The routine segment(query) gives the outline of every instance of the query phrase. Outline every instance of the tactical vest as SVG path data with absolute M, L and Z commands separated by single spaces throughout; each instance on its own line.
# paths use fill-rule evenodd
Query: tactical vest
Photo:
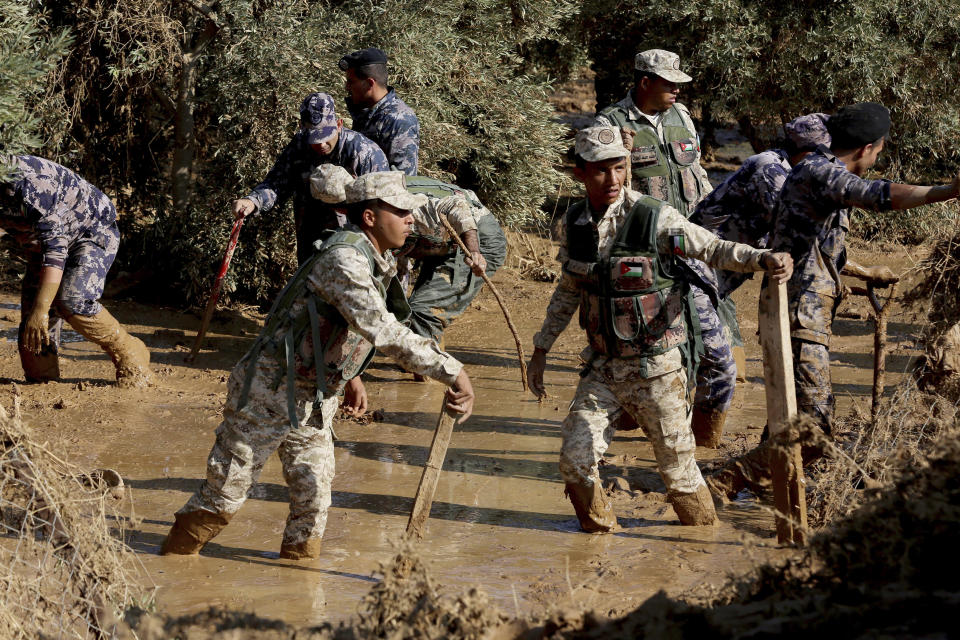
M 598 115 L 603 116 L 616 127 L 628 129 L 635 132 L 631 154 L 632 188 L 653 197 L 667 202 L 688 218 L 702 197 L 701 186 L 693 167 L 699 152 L 699 145 L 696 132 L 688 129 L 678 107 L 674 105 L 662 114 L 663 143 L 659 138 L 656 130 L 646 118 L 631 120 L 627 110 L 615 104 L 601 111 Z
M 699 336 L 699 324 L 691 313 L 690 289 L 685 280 L 676 278 L 659 252 L 657 246 L 657 229 L 660 212 L 666 203 L 643 195 L 631 209 L 616 235 L 608 258 L 599 258 L 599 237 L 596 225 L 576 223 L 587 207 L 585 201 L 573 205 L 566 214 L 567 247 L 569 258 L 563 266 L 564 272 L 576 282 L 581 290 L 579 324 L 586 332 L 590 345 L 595 352 L 610 356 L 629 358 L 646 358 L 662 354 L 676 347 L 684 348 L 690 339 Z M 688 367 L 692 358 L 686 357 Z
M 321 256 L 333 248 L 348 247 L 356 249 L 369 261 L 371 273 L 375 273 L 376 265 L 373 248 L 362 233 L 348 230 L 325 233 L 326 239 L 315 242 L 316 250 L 297 271 L 275 301 L 265 326 L 254 345 L 244 357 L 250 361 L 237 408 L 245 407 L 259 354 L 266 353 L 285 365 L 273 382 L 275 390 L 285 378 L 289 419 L 293 428 L 298 426 L 295 397 L 296 379 L 307 380 L 316 384 L 316 402 L 341 393 L 347 381 L 360 374 L 375 355 L 373 345 L 350 327 L 338 310 L 308 288 L 307 281 L 312 269 Z M 409 317 L 410 309 L 399 281 L 394 276 L 386 286 L 378 278 L 373 279 L 387 307 L 402 323 Z M 294 310 L 294 302 L 305 299 L 302 309 Z
M 398 254 L 414 259 L 445 256 L 455 252 L 458 246 L 453 239 L 445 239 L 440 235 L 429 235 L 418 233 L 411 233 Z M 407 176 L 406 181 L 407 190 L 412 193 L 425 195 L 432 198 L 439 199 L 455 195 L 463 196 L 471 207 L 479 207 L 483 206 L 478 200 L 465 190 L 455 185 L 443 182 L 439 180 L 422 176 Z M 434 228 L 440 228 L 440 220 L 432 220 Z

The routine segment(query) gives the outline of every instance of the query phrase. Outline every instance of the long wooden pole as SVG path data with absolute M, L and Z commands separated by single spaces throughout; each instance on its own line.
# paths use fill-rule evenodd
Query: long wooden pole
M 524 354 L 519 334 L 514 324 L 510 313 L 500 293 L 485 273 L 481 273 L 480 276 L 494 295 L 504 315 L 507 325 L 515 340 L 520 366 L 522 387 L 525 392 L 527 389 L 527 372 Z M 438 216 L 442 224 L 464 253 L 466 257 L 470 255 L 470 251 L 457 234 L 444 215 L 440 214 Z
M 787 306 L 786 284 L 769 281 L 761 296 L 759 326 L 764 359 L 765 385 L 768 423 L 771 439 L 778 441 L 792 440 L 789 433 L 791 421 L 797 412 L 792 354 Z M 775 502 L 778 542 L 782 544 L 804 544 L 806 540 L 807 520 L 802 461 L 799 442 L 785 446 L 771 446 L 770 461 Z
M 871 412 L 871 417 L 874 422 L 877 418 L 885 385 L 886 338 L 887 330 L 887 311 L 896 291 L 896 282 L 891 286 L 887 299 L 882 304 L 876 294 L 876 285 L 869 281 L 866 288 L 854 286 L 850 288 L 851 294 L 867 296 L 874 311 L 875 328 L 874 341 L 874 373 Z
M 410 517 L 406 529 L 406 536 L 414 535 L 419 538 L 423 537 L 425 526 L 429 516 L 440 474 L 452 434 L 457 415 L 451 412 L 446 405 L 446 396 L 444 396 L 444 402 L 435 432 L 428 457 L 418 487 Z

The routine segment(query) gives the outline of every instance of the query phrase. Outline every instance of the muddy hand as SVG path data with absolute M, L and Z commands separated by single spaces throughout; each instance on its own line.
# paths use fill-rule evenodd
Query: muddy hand
M 26 322 L 23 335 L 25 349 L 37 354 L 41 353 L 43 347 L 49 343 L 48 327 L 49 321 L 47 313 L 42 311 L 35 310 L 29 316 Z
M 777 283 L 782 283 L 788 281 L 792 275 L 793 269 L 793 260 L 791 254 L 784 252 L 774 253 L 768 252 L 763 255 L 761 263 L 771 280 Z
M 233 204 L 232 211 L 236 219 L 242 219 L 255 212 L 256 210 L 256 204 L 248 198 L 242 198 L 237 200 Z
M 876 285 L 887 286 L 895 283 L 899 281 L 899 277 L 887 266 L 880 265 L 871 267 L 865 269 L 865 276 L 868 281 Z
M 347 415 L 358 418 L 363 416 L 366 412 L 368 408 L 368 397 L 363 384 L 359 377 L 355 377 L 348 381 L 344 389 L 344 399 L 342 403 L 341 408 Z
M 527 369 L 527 378 L 528 386 L 532 393 L 539 399 L 545 398 L 547 394 L 544 387 L 543 377 L 546 361 L 546 351 L 538 347 L 534 351 L 529 362 Z
M 635 132 L 632 130 L 625 128 L 621 128 L 620 131 L 622 139 L 623 145 L 628 151 L 632 151 L 633 147 L 633 143 Z
M 465 258 L 466 264 L 471 267 L 472 272 L 477 276 L 481 276 L 485 273 L 487 264 L 485 259 L 479 251 L 471 253 L 470 257 Z
M 472 414 L 475 397 L 471 382 L 465 370 L 461 368 L 461 371 L 454 383 L 446 392 L 446 405 L 448 409 L 456 413 L 462 414 L 462 417 L 456 422 L 460 424 L 464 423 Z

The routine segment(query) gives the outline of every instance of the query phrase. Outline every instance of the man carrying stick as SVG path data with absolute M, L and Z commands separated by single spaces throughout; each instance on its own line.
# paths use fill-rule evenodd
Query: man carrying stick
M 797 267 L 787 286 L 797 405 L 798 412 L 808 414 L 825 434 L 830 435 L 834 412 L 834 400 L 830 378 L 829 349 L 833 316 L 843 294 L 842 273 L 877 283 L 897 281 L 888 267 L 863 267 L 848 261 L 844 244 L 852 206 L 877 211 L 905 209 L 956 198 L 960 193 L 960 174 L 950 184 L 933 187 L 899 184 L 880 179 L 871 180 L 860 177 L 875 165 L 891 126 L 889 111 L 879 103 L 865 102 L 843 107 L 827 124 L 832 139 L 830 147 L 821 146 L 793 167 L 782 188 L 776 211 L 776 220 L 771 245 L 774 250 L 789 251 Z M 767 486 L 770 470 L 767 461 L 768 446 L 762 445 L 727 465 L 709 480 L 716 493 L 732 497 L 745 487 L 757 489 Z M 823 454 L 819 446 L 804 446 L 803 461 L 808 462 Z
M 566 213 L 559 256 L 564 272 L 549 304 L 541 330 L 534 337 L 535 350 L 529 365 L 529 385 L 534 394 L 544 395 L 543 376 L 547 353 L 579 307 L 580 326 L 585 329 L 590 346 L 580 355 L 586 363 L 569 412 L 561 427 L 562 445 L 559 467 L 583 531 L 606 532 L 617 529 L 616 517 L 599 483 L 598 464 L 613 437 L 616 423 L 624 412 L 631 414 L 651 441 L 668 497 L 682 525 L 711 525 L 716 519 L 713 503 L 694 459 L 694 439 L 690 426 L 687 377 L 697 325 L 688 286 L 674 260 L 688 256 L 718 268 L 742 271 L 765 271 L 779 282 L 789 277 L 793 266 L 790 257 L 723 240 L 693 224 L 666 202 L 623 188 L 627 153 L 618 128 L 597 125 L 577 132 L 575 175 L 586 187 L 586 199 L 573 205 Z
M 409 311 L 389 250 L 402 246 L 412 226 L 411 210 L 423 204 L 423 199 L 404 189 L 402 172 L 382 172 L 363 175 L 346 188 L 349 225 L 329 235 L 279 295 L 258 339 L 230 375 L 224 418 L 208 460 L 206 480 L 176 516 L 176 521 L 161 548 L 161 554 L 194 554 L 222 530 L 242 505 L 268 457 L 277 450 L 290 491 L 290 509 L 279 555 L 292 559 L 317 557 L 326 523 L 334 471 L 334 455 L 331 426 L 343 392 L 345 409 L 360 416 L 366 411 L 367 399 L 358 377 L 376 349 L 398 361 L 405 369 L 434 378 L 451 387 L 447 392 L 447 407 L 467 419 L 475 402 L 471 382 L 460 362 L 438 349 L 434 341 L 415 334 L 401 323 Z M 317 428 L 310 417 L 318 410 L 323 423 Z

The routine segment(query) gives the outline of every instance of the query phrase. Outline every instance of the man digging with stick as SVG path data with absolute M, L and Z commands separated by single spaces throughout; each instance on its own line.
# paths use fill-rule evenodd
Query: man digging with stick
M 550 301 L 541 330 L 534 337 L 535 350 L 529 365 L 529 386 L 535 395 L 545 395 L 543 379 L 547 353 L 579 307 L 580 326 L 585 330 L 590 345 L 581 355 L 585 364 L 569 413 L 561 426 L 562 444 L 559 467 L 583 531 L 606 532 L 617 530 L 616 518 L 599 482 L 598 465 L 611 440 L 621 414 L 627 412 L 640 424 L 652 445 L 670 501 L 682 525 L 711 525 L 716 519 L 713 502 L 694 459 L 694 446 L 686 384 L 698 325 L 687 285 L 674 259 L 691 256 L 718 268 L 742 271 L 765 271 L 778 282 L 789 278 L 793 266 L 789 254 L 777 254 L 726 241 L 693 224 L 667 203 L 623 188 L 627 154 L 618 128 L 597 125 L 580 131 L 576 137 L 574 174 L 586 187 L 586 199 L 573 205 L 566 213 L 559 256 L 564 272 Z
M 358 378 L 376 349 L 398 361 L 405 368 L 449 385 L 446 407 L 468 419 L 475 399 L 471 383 L 461 363 L 438 348 L 433 340 L 418 336 L 401 323 L 409 312 L 390 251 L 404 244 L 412 225 L 411 210 L 423 204 L 424 199 L 405 190 L 401 171 L 364 174 L 345 188 L 349 225 L 327 236 L 279 295 L 258 339 L 231 373 L 223 419 L 207 463 L 207 479 L 176 515 L 176 521 L 161 548 L 161 554 L 195 554 L 225 527 L 244 502 L 268 457 L 277 450 L 290 492 L 290 509 L 281 546 L 280 557 L 293 559 L 317 557 L 327 518 L 334 468 L 332 425 L 343 392 L 345 409 L 356 416 L 364 414 L 368 401 Z M 319 410 L 323 425 L 315 427 L 310 416 Z

